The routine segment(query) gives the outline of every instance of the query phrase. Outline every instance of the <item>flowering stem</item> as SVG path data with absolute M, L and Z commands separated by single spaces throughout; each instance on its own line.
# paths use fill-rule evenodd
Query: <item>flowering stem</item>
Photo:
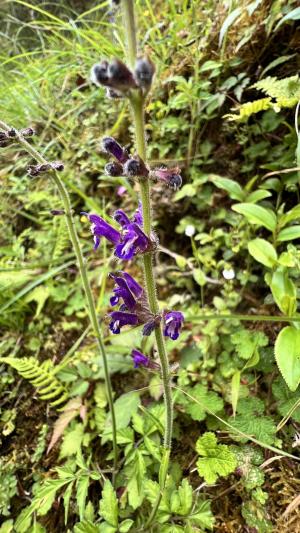
M 148 527 L 153 521 L 159 506 L 165 485 L 168 470 L 172 436 L 173 418 L 173 414 L 172 391 L 171 387 L 169 363 L 163 334 L 162 325 L 155 329 L 156 344 L 161 365 L 161 372 L 164 392 L 165 412 L 164 445 L 164 452 L 159 473 L 160 492 L 145 527 Z M 133 113 L 135 127 L 136 147 L 138 154 L 145 163 L 146 161 L 146 145 L 144 111 L 144 97 L 140 91 L 135 91 L 130 100 Z M 135 23 L 134 18 L 134 7 L 133 0 L 122 0 L 124 20 L 124 24 L 127 40 L 128 60 L 132 68 L 134 66 L 137 52 Z M 144 270 L 146 290 L 150 310 L 154 314 L 159 313 L 159 307 L 156 292 L 156 286 L 153 268 L 152 254 L 148 253 L 143 255 L 144 263 Z M 146 234 L 150 237 L 151 231 L 151 208 L 149 179 L 140 178 L 139 182 L 143 212 L 143 227 Z
M 51 176 L 58 189 L 60 197 L 64 207 L 66 222 L 73 248 L 77 261 L 86 298 L 87 308 L 88 308 L 90 321 L 96 338 L 99 351 L 103 360 L 107 396 L 112 422 L 112 432 L 114 460 L 113 469 L 113 482 L 117 469 L 118 455 L 116 435 L 116 421 L 113 402 L 112 388 L 110 378 L 107 358 L 104 345 L 98 320 L 95 306 L 82 252 L 73 217 L 69 195 L 65 186 L 59 175 L 55 172 L 51 170 Z M 16 131 L 16 135 L 20 144 L 39 164 L 48 164 L 47 160 L 25 140 L 21 133 Z M 8 131 L 13 129 L 0 120 L 0 126 L 3 130 Z

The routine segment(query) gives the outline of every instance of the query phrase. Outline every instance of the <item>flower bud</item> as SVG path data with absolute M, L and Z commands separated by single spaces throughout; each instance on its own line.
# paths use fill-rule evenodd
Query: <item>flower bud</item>
M 11 128 L 11 129 L 7 131 L 7 135 L 9 138 L 13 138 L 16 137 L 17 133 L 17 131 L 13 128 Z
M 140 87 L 145 89 L 148 91 L 150 88 L 155 70 L 155 66 L 153 62 L 146 56 L 137 59 L 135 65 L 134 76 L 137 83 Z
M 20 130 L 21 135 L 24 137 L 30 137 L 34 135 L 35 133 L 34 129 L 30 127 Z
M 106 94 L 107 98 L 112 99 L 119 99 L 124 97 L 124 94 L 122 92 L 114 90 L 114 89 L 107 87 L 106 90 Z
M 115 177 L 120 176 L 123 174 L 123 166 L 117 162 L 110 162 L 106 164 L 104 169 L 106 175 Z
M 149 171 L 144 162 L 139 156 L 136 156 L 136 158 L 131 158 L 127 160 L 124 166 L 124 174 L 128 176 L 129 177 L 147 177 L 149 173 Z
M 51 167 L 52 169 L 57 171 L 60 172 L 64 170 L 64 164 L 60 161 L 55 161 L 51 163 Z
M 66 214 L 64 213 L 66 212 L 62 209 L 58 210 L 60 209 L 52 209 L 51 211 L 50 209 L 50 213 L 54 216 L 58 216 Z
M 136 87 L 136 83 L 133 76 L 132 72 L 128 68 L 123 62 L 115 58 L 111 62 L 108 66 L 108 74 L 111 87 L 120 90 L 124 90 Z
M 180 171 L 179 167 L 175 167 L 173 168 L 160 168 L 156 169 L 153 171 L 151 171 L 151 177 L 160 181 L 161 181 L 165 182 L 167 186 L 174 189 L 174 191 L 178 190 L 181 187 L 182 183 L 182 178 L 178 171 Z
M 104 137 L 102 140 L 102 144 L 103 150 L 111 155 L 117 159 L 120 163 L 125 163 L 128 159 L 128 154 L 125 148 L 124 148 L 112 137 Z
M 107 85 L 108 79 L 109 79 L 108 74 L 108 62 L 105 60 L 100 63 L 93 66 L 91 70 L 90 76 L 91 80 L 95 85 L 99 86 L 103 85 Z

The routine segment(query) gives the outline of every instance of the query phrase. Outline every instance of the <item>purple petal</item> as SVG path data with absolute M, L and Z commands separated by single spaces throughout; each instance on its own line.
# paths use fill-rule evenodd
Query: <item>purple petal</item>
M 136 282 L 132 276 L 125 272 L 122 272 L 122 275 L 125 279 L 129 288 L 136 298 L 140 298 L 143 292 L 143 287 L 137 282 Z
M 114 292 L 120 297 L 124 300 L 124 302 L 128 309 L 132 310 L 136 307 L 136 302 L 134 297 L 129 289 L 129 288 L 125 280 L 121 277 L 117 277 L 116 276 L 115 281 L 119 287 L 118 289 L 114 289 Z
M 141 227 L 143 226 L 143 218 L 142 207 L 142 203 L 143 202 L 139 201 L 138 209 L 136 210 L 134 215 L 133 218 L 133 222 L 137 224 Z
M 122 209 L 120 209 L 114 212 L 114 218 L 122 227 L 126 227 L 129 223 L 130 225 L 130 220 Z
M 113 311 L 115 312 L 110 313 L 111 321 L 109 326 L 112 333 L 116 334 L 120 333 L 120 328 L 125 325 L 137 325 L 138 323 L 138 316 L 133 313 L 122 312 L 118 311 Z
M 166 313 L 164 316 L 164 322 L 165 326 L 164 331 L 164 335 L 171 338 L 172 340 L 176 340 L 178 338 L 184 319 L 184 317 L 182 313 L 177 311 L 173 311 Z
M 108 240 L 114 244 L 119 243 L 121 236 L 119 232 L 98 215 L 94 214 L 88 214 L 88 218 L 91 223 L 91 231 L 94 236 L 98 237 L 104 237 Z M 98 248 L 100 240 L 98 238 L 97 241 L 95 239 L 95 247 Z
M 139 368 L 137 367 L 142 366 L 149 367 L 150 363 L 150 359 L 138 350 L 132 350 L 132 353 L 131 353 L 133 360 L 134 364 L 134 368 Z

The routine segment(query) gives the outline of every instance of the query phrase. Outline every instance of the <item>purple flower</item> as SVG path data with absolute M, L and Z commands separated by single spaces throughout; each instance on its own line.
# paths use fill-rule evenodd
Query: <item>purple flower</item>
M 114 295 L 110 298 L 110 302 L 113 307 L 118 304 L 121 297 L 125 305 L 128 310 L 132 311 L 135 309 L 137 302 L 143 294 L 143 288 L 136 282 L 132 276 L 125 272 L 121 271 L 115 274 L 109 274 L 114 279 L 116 286 L 113 290 Z
M 173 340 L 175 340 L 178 338 L 182 324 L 184 320 L 184 316 L 181 312 L 177 311 L 171 311 L 164 314 L 164 336 L 169 337 Z
M 86 215 L 91 223 L 91 231 L 94 237 L 94 250 L 96 250 L 100 243 L 100 238 L 104 237 L 115 245 L 115 255 L 122 260 L 130 260 L 134 255 L 148 251 L 151 247 L 153 243 L 143 231 L 137 221 L 141 222 L 142 218 L 140 207 L 134 215 L 132 222 L 124 211 L 120 209 L 115 212 L 114 215 L 115 220 L 120 224 L 122 230 L 118 231 L 114 228 L 98 215 L 81 212 Z
M 121 236 L 120 232 L 114 228 L 103 219 L 99 216 L 95 214 L 89 214 L 83 211 L 81 214 L 85 214 L 91 223 L 91 231 L 94 238 L 94 251 L 98 248 L 100 244 L 100 238 L 105 237 L 109 241 L 115 245 L 119 243 Z
M 147 368 L 158 369 L 160 368 L 159 364 L 154 362 L 148 357 L 139 351 L 135 349 L 133 349 L 131 354 L 134 364 L 134 368 L 139 368 L 137 367 L 143 366 Z
M 182 183 L 182 178 L 179 172 L 180 172 L 180 168 L 178 167 L 174 167 L 176 168 L 159 168 L 152 171 L 150 175 L 155 179 L 162 181 L 166 183 L 168 187 L 172 188 L 176 191 L 177 190 L 181 187 Z
M 134 313 L 125 312 L 121 311 L 115 311 L 111 313 L 110 312 L 111 321 L 109 327 L 113 334 L 119 334 L 120 332 L 121 327 L 125 326 L 126 325 L 137 325 L 138 323 L 138 318 L 136 314 Z

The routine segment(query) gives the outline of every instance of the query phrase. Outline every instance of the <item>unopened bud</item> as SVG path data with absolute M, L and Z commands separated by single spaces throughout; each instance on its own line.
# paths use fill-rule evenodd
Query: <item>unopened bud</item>
M 30 165 L 27 170 L 28 174 L 32 177 L 38 176 L 38 175 L 47 171 L 51 169 L 51 164 L 49 163 L 45 163 L 47 164 Z
M 62 209 L 58 210 L 59 209 L 53 209 L 49 212 L 54 216 L 58 216 L 66 214 L 64 213 L 66 212 Z
M 12 138 L 16 137 L 17 133 L 17 131 L 13 128 L 7 131 L 7 136 L 11 138 Z
M 124 174 L 130 177 L 136 177 L 134 176 L 143 177 L 147 177 L 149 173 L 149 171 L 144 162 L 139 156 L 136 156 L 136 158 L 131 158 L 125 163 L 124 168 Z
M 108 66 L 109 84 L 114 89 L 121 90 L 125 90 L 136 87 L 136 83 L 132 73 L 124 63 L 118 59 L 113 59 Z
M 135 66 L 134 76 L 137 83 L 140 87 L 149 90 L 150 88 L 155 71 L 155 66 L 153 62 L 147 57 L 142 57 L 137 59 Z
M 112 99 L 119 99 L 124 97 L 124 93 L 121 92 L 108 87 L 106 89 L 106 94 L 107 98 Z
M 100 63 L 96 64 L 92 67 L 90 77 L 91 77 L 91 81 L 98 86 L 105 85 L 107 85 L 108 79 L 108 62 L 105 60 Z
M 127 150 L 120 145 L 113 137 L 104 137 L 102 140 L 102 146 L 104 151 L 108 153 L 114 157 L 121 163 L 123 163 L 127 161 L 129 156 L 128 155 Z
M 160 168 L 156 169 L 153 171 L 151 171 L 151 177 L 161 181 L 165 182 L 168 187 L 172 188 L 176 191 L 177 190 L 181 187 L 182 183 L 182 178 L 180 174 L 179 175 L 180 170 L 178 166 L 173 168 Z
M 60 161 L 55 161 L 50 164 L 52 169 L 57 171 L 60 172 L 64 170 L 64 164 Z
M 8 139 L 7 133 L 3 131 L 0 131 L 0 142 L 5 141 Z
M 34 129 L 30 127 L 20 130 L 21 135 L 24 137 L 30 137 L 34 135 L 35 133 Z
M 120 176 L 123 174 L 123 166 L 117 162 L 110 162 L 105 165 L 105 173 L 106 175 L 115 177 Z

